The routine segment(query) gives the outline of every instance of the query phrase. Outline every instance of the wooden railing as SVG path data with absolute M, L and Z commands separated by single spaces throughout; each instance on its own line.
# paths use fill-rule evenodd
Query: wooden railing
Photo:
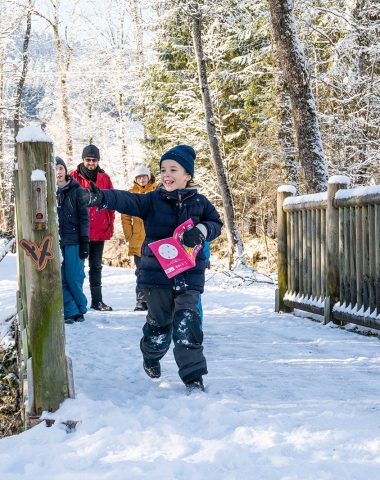
M 277 205 L 278 215 L 278 289 L 276 293 L 276 311 L 286 311 L 297 309 L 323 315 L 326 323 L 330 321 L 356 324 L 380 330 L 380 186 L 362 187 L 347 189 L 349 178 L 341 176 L 330 178 L 327 192 L 301 196 L 295 196 L 295 187 L 284 185 L 278 189 Z

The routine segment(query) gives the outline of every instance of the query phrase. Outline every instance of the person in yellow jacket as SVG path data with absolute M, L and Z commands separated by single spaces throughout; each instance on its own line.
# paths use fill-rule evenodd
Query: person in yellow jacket
M 138 217 L 133 217 L 122 213 L 121 218 L 124 235 L 126 240 L 129 244 L 128 255 L 133 256 L 136 268 L 135 274 L 138 276 L 141 258 L 141 248 L 145 238 L 145 232 L 143 220 Z M 133 187 L 128 191 L 134 193 L 143 194 L 153 191 L 157 186 L 154 176 L 146 166 L 142 165 L 138 165 L 133 172 L 134 182 Z M 147 304 L 144 297 L 143 291 L 136 286 L 136 305 L 134 309 L 136 311 L 143 311 L 147 310 Z

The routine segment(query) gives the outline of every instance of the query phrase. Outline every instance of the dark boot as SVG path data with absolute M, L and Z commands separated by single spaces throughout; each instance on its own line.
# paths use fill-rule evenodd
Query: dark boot
M 107 305 L 101 301 L 100 302 L 91 304 L 91 308 L 98 311 L 111 311 L 113 310 L 112 307 Z
M 159 361 L 150 361 L 144 360 L 143 365 L 144 370 L 149 377 L 154 378 L 159 378 L 161 375 L 161 369 Z
M 76 320 L 76 316 L 73 316 L 69 317 L 65 317 L 64 319 L 64 323 L 67 324 L 73 324 Z
M 134 311 L 144 311 L 148 310 L 147 303 L 145 299 L 144 292 L 144 290 L 137 287 L 136 288 L 136 306 L 134 309 Z
M 102 293 L 101 286 L 97 286 L 95 287 L 91 287 L 91 295 L 92 299 L 91 308 L 100 311 L 112 311 L 112 307 L 109 306 L 102 302 Z
M 137 302 L 135 307 L 134 310 L 135 311 L 147 311 L 148 309 L 146 302 Z
M 204 393 L 205 389 L 203 383 L 202 377 L 198 378 L 200 379 L 193 380 L 185 384 L 186 385 L 187 393 L 189 394 L 195 391 L 203 391 Z

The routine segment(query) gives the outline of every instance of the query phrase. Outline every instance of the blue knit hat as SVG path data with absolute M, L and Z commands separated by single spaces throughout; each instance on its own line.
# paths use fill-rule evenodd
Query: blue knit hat
M 194 174 L 194 163 L 196 156 L 194 149 L 190 146 L 186 145 L 179 145 L 170 149 L 165 153 L 162 156 L 160 160 L 160 167 L 163 160 L 170 159 L 178 162 L 193 178 Z

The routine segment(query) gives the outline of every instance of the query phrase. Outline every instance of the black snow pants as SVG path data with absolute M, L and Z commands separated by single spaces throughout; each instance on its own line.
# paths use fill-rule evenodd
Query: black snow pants
M 207 374 L 207 365 L 202 346 L 203 336 L 198 308 L 199 292 L 194 290 L 182 291 L 178 292 L 170 289 L 151 288 L 144 290 L 144 296 L 148 306 L 148 312 L 143 330 L 143 337 L 140 342 L 140 346 L 144 359 L 148 362 L 159 361 L 169 349 L 172 337 L 174 344 L 174 355 L 179 371 L 179 375 L 183 382 L 187 383 Z

